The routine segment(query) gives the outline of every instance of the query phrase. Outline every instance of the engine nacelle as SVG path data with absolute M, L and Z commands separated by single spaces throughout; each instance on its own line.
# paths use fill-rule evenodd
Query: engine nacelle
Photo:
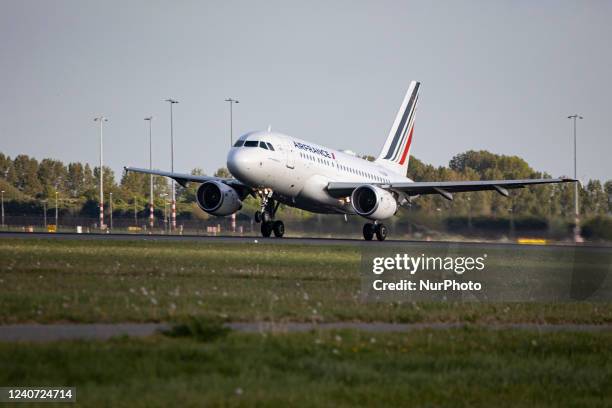
M 372 185 L 362 185 L 355 189 L 351 196 L 351 203 L 353 208 L 357 214 L 372 220 L 380 220 L 389 218 L 395 214 L 398 208 L 397 202 L 394 196 L 388 191 Z
M 226 216 L 234 213 L 242 208 L 242 203 L 238 194 L 233 188 L 219 181 L 209 181 L 200 185 L 196 193 L 196 199 L 199 207 L 204 211 L 210 214 L 218 216 Z

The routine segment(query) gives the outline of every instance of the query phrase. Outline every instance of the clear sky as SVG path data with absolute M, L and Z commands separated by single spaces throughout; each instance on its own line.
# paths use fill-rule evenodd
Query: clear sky
M 570 113 L 583 114 L 578 130 L 578 178 L 612 179 L 612 23 L 612 1 L 425 1 L 419 2 L 397 1 L 90 1 L 0 0 L 0 151 L 14 156 L 19 153 L 96 164 L 98 155 L 98 129 L 92 118 L 102 113 L 110 118 L 105 130 L 105 162 L 115 170 L 118 179 L 123 165 L 148 166 L 148 149 L 145 116 L 154 115 L 154 167 L 169 169 L 169 106 L 163 100 L 171 96 L 181 102 L 175 106 L 175 171 L 186 171 L 199 166 L 209 174 L 224 164 L 229 141 L 229 108 L 224 99 L 231 96 L 240 100 L 234 111 L 234 134 L 267 127 L 331 147 L 378 155 L 410 80 L 423 82 L 411 154 L 434 165 L 446 165 L 453 155 L 473 148 L 522 156 L 535 168 L 556 176 L 573 174 Z

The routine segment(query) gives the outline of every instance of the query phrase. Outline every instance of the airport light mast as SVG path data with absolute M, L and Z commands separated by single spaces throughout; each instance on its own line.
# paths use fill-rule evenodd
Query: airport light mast
M 173 105 L 179 103 L 178 101 L 171 98 L 164 100 L 170 104 L 170 125 L 171 147 L 171 172 L 174 172 L 174 155 L 173 132 Z M 171 185 L 171 197 L 172 201 L 171 208 L 171 229 L 174 231 L 176 228 L 176 209 L 175 186 L 175 182 L 172 178 Z
M 150 210 L 149 217 L 149 224 L 150 228 L 154 228 L 154 208 L 153 185 L 153 174 L 150 174 L 150 189 L 149 212 Z M 153 116 L 149 116 L 144 118 L 144 120 L 149 122 L 149 170 L 152 170 L 152 126 Z
M 44 227 L 46 231 L 47 229 L 47 201 L 49 200 L 42 200 L 43 206 L 43 212 Z
M 229 99 L 224 100 L 229 103 L 230 107 L 230 148 L 232 147 L 233 143 L 233 104 L 237 104 L 240 102 L 239 101 L 232 98 L 227 98 Z
M 166 193 L 161 193 L 159 198 L 163 198 L 164 206 L 164 232 L 167 233 L 168 226 L 167 207 L 167 201 L 166 197 L 169 195 Z
M 55 232 L 57 232 L 59 231 L 58 224 L 58 192 L 56 189 L 55 194 Z
M 227 98 L 229 99 L 224 100 L 229 103 L 230 107 L 230 149 L 232 148 L 233 144 L 233 105 L 239 103 L 239 101 L 232 98 Z M 235 232 L 236 220 L 236 213 L 232 213 L 231 216 L 231 220 L 232 232 Z
M 574 187 L 575 221 L 574 238 L 575 242 L 580 241 L 579 209 L 578 181 L 574 182 Z M 568 119 L 573 119 L 573 131 L 574 153 L 574 179 L 577 180 L 577 135 L 577 119 L 583 119 L 583 117 L 577 114 L 568 116 Z
M 99 122 L 100 126 L 100 140 L 99 163 L 99 177 L 100 181 L 99 190 L 100 190 L 99 207 L 100 208 L 99 217 L 100 229 L 104 229 L 104 210 L 103 179 L 103 123 L 108 121 L 108 119 L 102 115 L 93 119 L 94 121 Z
M 113 194 L 111 191 L 109 194 L 109 203 L 110 209 L 109 207 L 110 223 L 110 229 L 112 233 L 113 227 Z

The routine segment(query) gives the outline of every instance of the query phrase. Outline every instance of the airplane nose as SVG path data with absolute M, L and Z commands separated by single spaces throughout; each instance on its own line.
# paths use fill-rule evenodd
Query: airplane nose
M 232 148 L 228 154 L 227 161 L 227 167 L 233 176 L 240 179 L 244 179 L 248 178 L 249 173 L 253 171 L 254 162 L 248 153 L 248 152 L 243 149 L 239 148 Z

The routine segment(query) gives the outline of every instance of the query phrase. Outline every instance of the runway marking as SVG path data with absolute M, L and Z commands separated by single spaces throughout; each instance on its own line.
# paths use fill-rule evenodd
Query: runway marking
M 516 241 L 520 244 L 527 245 L 545 245 L 547 244 L 547 240 L 545 239 L 525 238 L 520 238 Z

